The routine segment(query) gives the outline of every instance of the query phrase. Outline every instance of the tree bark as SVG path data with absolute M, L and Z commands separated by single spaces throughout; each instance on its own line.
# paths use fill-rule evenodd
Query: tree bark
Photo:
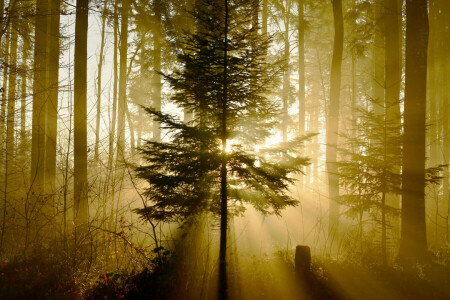
M 282 132 L 283 142 L 286 143 L 288 138 L 287 136 L 288 134 L 288 107 L 290 83 L 290 64 L 289 66 L 290 58 L 290 42 L 289 38 L 290 18 L 290 12 L 291 14 L 290 8 L 291 0 L 287 0 L 284 13 L 284 24 L 285 28 L 284 37 L 284 58 L 285 68 L 283 76 L 282 104 Z
M 330 200 L 329 219 L 329 235 L 337 231 L 339 210 L 339 206 L 335 199 L 339 196 L 339 178 L 337 172 L 337 151 L 338 137 L 339 119 L 341 71 L 343 48 L 343 39 L 344 35 L 343 30 L 342 0 L 333 0 L 332 3 L 333 7 L 334 25 L 335 30 L 332 62 L 331 66 L 330 91 L 330 100 L 327 121 L 327 128 L 326 137 L 327 141 L 326 150 L 326 162 L 328 175 L 329 195 Z
M 306 115 L 305 106 L 305 46 L 304 42 L 305 38 L 304 25 L 304 0 L 298 0 L 298 47 L 299 59 L 298 63 L 299 87 L 298 93 L 299 109 L 299 135 L 305 135 L 305 113 Z
M 450 194 L 449 179 L 450 171 L 449 173 L 450 154 L 449 111 L 450 102 L 449 101 L 450 94 L 449 79 L 448 73 L 450 72 L 450 60 L 449 55 L 444 55 L 444 64 L 447 68 L 443 70 L 443 81 L 446 83 L 443 88 L 444 95 L 443 100 L 443 140 L 444 162 L 445 166 L 444 170 L 443 195 L 444 208 L 446 205 L 446 212 L 443 213 L 446 215 L 445 233 L 446 243 L 450 242 L 449 232 L 450 200 Z M 449 21 L 448 17 L 450 13 L 450 3 L 447 1 L 440 1 L 443 9 L 441 20 L 446 20 L 445 26 L 442 26 L 443 32 L 443 36 L 448 37 L 450 33 Z M 443 40 L 443 52 L 450 47 L 450 42 L 448 38 Z
M 9 27 L 6 31 L 6 37 L 4 40 L 4 51 L 2 54 L 4 55 L 3 74 L 3 78 L 1 98 L 0 117 L 0 172 L 3 168 L 3 164 L 4 152 L 3 150 L 6 144 L 5 142 L 6 140 L 5 134 L 6 128 L 6 121 L 7 99 L 8 78 L 9 66 L 8 68 L 9 60 L 10 34 Z
M 32 130 L 31 180 L 33 191 L 35 196 L 43 195 L 45 179 L 44 177 L 45 173 L 45 124 L 47 93 L 48 84 L 46 78 L 46 71 L 48 55 L 47 52 L 47 26 L 48 0 L 37 0 L 36 5 L 35 36 L 34 65 L 33 94 Z
M 114 3 L 113 31 L 114 36 L 113 39 L 114 43 L 113 56 L 113 100 L 111 121 L 109 133 L 109 141 L 108 162 L 109 170 L 112 170 L 112 166 L 114 158 L 114 146 L 116 130 L 117 108 L 117 96 L 118 74 L 117 70 L 118 60 L 118 27 L 119 25 L 118 22 L 117 5 L 118 4 Z
M 102 15 L 102 23 L 100 47 L 99 60 L 98 65 L 97 88 L 97 99 L 96 112 L 97 110 L 96 119 L 95 140 L 94 155 L 94 159 L 98 162 L 99 156 L 99 142 L 100 120 L 101 109 L 102 87 L 102 70 L 104 58 L 105 35 L 106 23 L 106 12 L 108 0 L 105 0 Z
M 49 0 L 49 7 L 48 30 L 48 68 L 48 85 L 49 85 L 47 106 L 46 111 L 46 142 L 45 165 L 45 172 L 46 194 L 53 194 L 55 190 L 56 160 L 57 130 L 57 121 L 58 99 L 59 81 L 58 77 L 59 73 L 59 63 L 60 49 L 59 40 L 60 34 L 59 30 L 60 24 L 60 0 Z
M 15 143 L 14 134 L 15 130 L 14 129 L 15 125 L 16 89 L 17 65 L 17 55 L 18 37 L 18 33 L 16 29 L 16 22 L 14 21 L 11 24 L 11 39 L 9 67 L 9 81 L 7 120 L 6 142 L 5 177 L 5 198 L 7 195 L 8 186 L 7 182 L 8 178 L 13 172 Z M 12 19 L 16 21 L 17 13 L 15 10 L 9 12 Z
M 161 11 L 162 1 L 156 1 L 155 7 L 155 11 L 156 23 L 153 31 L 154 41 L 154 59 L 153 88 L 153 108 L 158 111 L 162 110 L 161 109 L 161 74 L 160 76 L 161 68 L 161 36 L 162 32 L 161 25 Z M 161 141 L 161 131 L 159 122 L 153 120 L 153 141 Z
M 427 258 L 427 245 L 425 215 L 425 201 L 424 197 L 425 181 L 425 146 L 426 114 L 426 87 L 428 31 L 427 0 L 406 0 L 406 16 L 405 89 L 404 122 L 403 157 L 402 168 L 402 223 L 399 258 L 403 260 L 422 260 Z
M 401 75 L 401 37 L 401 7 L 398 0 L 384 0 L 384 18 L 385 24 L 384 28 L 385 46 L 385 109 L 385 119 L 388 125 L 398 127 L 396 135 L 399 139 L 401 135 L 401 126 L 400 99 L 400 92 L 402 76 Z M 387 193 L 386 200 L 387 205 L 397 209 L 400 209 L 400 198 L 398 194 Z M 399 144 L 390 143 L 386 144 L 387 150 L 390 155 L 398 155 L 401 150 Z M 400 229 L 398 217 L 394 216 L 395 220 L 392 227 L 392 231 L 397 237 Z M 400 166 L 394 166 L 394 170 L 397 174 L 401 174 Z M 396 187 L 400 189 L 400 185 Z
M 88 0 L 77 0 L 76 9 L 75 42 L 75 55 L 74 60 L 75 64 L 74 71 L 74 204 L 76 225 L 86 225 L 88 221 L 87 162 L 87 48 L 88 26 Z
M 219 299 L 226 300 L 228 295 L 226 263 L 227 234 L 228 230 L 228 220 L 227 175 L 227 157 L 226 153 L 227 141 L 227 130 L 228 86 L 228 76 L 227 72 L 228 66 L 228 19 L 229 15 L 228 0 L 225 0 L 224 41 L 224 63 L 223 67 L 224 71 L 223 80 L 223 89 L 221 125 L 222 152 L 221 173 L 221 190 L 220 194 L 221 200 L 220 225 L 219 273 Z
M 26 124 L 26 111 L 27 89 L 28 65 L 28 57 L 29 37 L 24 35 L 23 37 L 22 62 L 21 86 L 21 104 L 20 117 L 21 121 L 20 126 L 20 147 L 21 155 L 25 155 L 28 152 L 26 148 L 27 143 Z
M 128 24 L 129 4 L 128 0 L 122 1 L 121 16 L 120 48 L 120 58 L 119 81 L 118 115 L 117 132 L 117 156 L 116 160 L 121 163 L 125 162 L 124 161 L 125 153 L 125 119 L 127 100 L 127 95 L 126 91 L 127 85 L 127 61 Z
M 384 8 L 382 0 L 375 0 L 373 5 L 374 9 L 374 31 L 373 54 L 373 60 L 374 70 L 372 84 L 372 97 L 375 101 L 374 111 L 377 115 L 381 115 L 384 113 L 384 109 L 385 77 L 384 71 L 385 65 L 384 33 L 383 29 L 385 28 L 384 23 L 384 16 L 383 14 Z

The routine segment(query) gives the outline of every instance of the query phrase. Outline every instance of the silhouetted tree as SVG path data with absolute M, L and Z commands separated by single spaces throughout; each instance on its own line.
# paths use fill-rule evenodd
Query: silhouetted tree
M 426 101 L 427 56 L 428 36 L 427 0 L 406 0 L 406 26 L 405 79 L 404 124 L 403 156 L 402 169 L 402 217 L 401 236 L 399 258 L 406 260 L 424 260 L 427 255 L 427 245 L 425 215 L 425 147 Z
M 257 152 L 245 145 L 259 143 L 268 135 L 277 111 L 275 102 L 266 96 L 274 86 L 280 69 L 279 64 L 269 64 L 264 60 L 268 41 L 258 41 L 258 47 L 253 49 L 256 28 L 252 24 L 252 0 L 207 1 L 195 12 L 198 29 L 196 33 L 187 33 L 182 40 L 183 48 L 177 49 L 180 68 L 165 77 L 174 91 L 173 101 L 179 106 L 194 113 L 194 120 L 187 123 L 153 108 L 148 110 L 167 132 L 167 141 L 147 141 L 142 151 L 148 164 L 137 168 L 138 175 L 149 183 L 146 195 L 150 205 L 137 211 L 145 218 L 169 221 L 182 220 L 206 212 L 220 215 L 220 248 L 219 259 L 220 297 L 226 297 L 226 250 L 228 217 L 245 211 L 245 203 L 249 203 L 263 213 L 279 213 L 281 209 L 289 205 L 295 205 L 296 201 L 286 193 L 289 185 L 293 180 L 289 175 L 307 162 L 304 158 L 297 157 L 289 151 L 301 142 L 302 137 L 280 148 Z M 251 120 L 254 136 L 243 134 L 247 120 Z
M 338 222 L 339 206 L 335 200 L 339 195 L 339 181 L 336 162 L 337 160 L 337 148 L 338 138 L 340 97 L 341 85 L 341 70 L 343 50 L 343 42 L 344 36 L 343 27 L 342 0 L 332 0 L 334 23 L 334 39 L 333 54 L 331 66 L 330 83 L 330 99 L 328 109 L 326 135 L 326 140 L 327 144 L 326 151 L 326 162 L 328 175 L 329 195 L 330 200 L 329 219 L 329 233 L 335 232 L 337 230 Z
M 77 225 L 86 225 L 88 221 L 88 194 L 87 165 L 87 69 L 87 48 L 88 26 L 88 6 L 89 0 L 77 0 L 76 11 L 75 44 L 75 55 L 74 59 L 75 63 L 74 78 L 74 214 Z
M 399 186 L 400 178 L 399 167 L 401 163 L 401 147 L 396 147 L 397 152 L 389 151 L 391 144 L 399 145 L 402 141 L 398 134 L 400 129 L 396 119 L 388 119 L 385 113 L 388 108 L 374 99 L 370 110 L 359 109 L 359 121 L 354 121 L 353 126 L 358 128 L 357 135 L 351 135 L 344 136 L 347 145 L 346 149 L 340 149 L 342 158 L 338 165 L 339 176 L 341 185 L 345 188 L 346 194 L 339 196 L 340 203 L 347 207 L 346 214 L 358 219 L 360 244 L 362 244 L 363 231 L 363 217 L 365 212 L 369 212 L 380 226 L 381 236 L 381 251 L 383 263 L 386 266 L 388 257 L 387 234 L 388 227 L 387 214 L 397 214 L 398 212 L 395 207 L 389 206 L 386 202 L 386 194 L 400 194 Z

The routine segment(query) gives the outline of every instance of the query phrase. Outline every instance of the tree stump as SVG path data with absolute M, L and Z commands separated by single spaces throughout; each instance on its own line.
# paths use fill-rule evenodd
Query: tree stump
M 313 277 L 311 275 L 311 254 L 310 247 L 305 245 L 296 245 L 295 262 L 295 271 L 298 283 L 299 291 L 302 299 L 312 299 L 313 291 L 315 290 L 314 287 Z
M 311 254 L 310 247 L 305 245 L 298 245 L 297 247 L 296 245 L 295 262 L 295 270 L 298 275 L 309 275 L 311 266 Z

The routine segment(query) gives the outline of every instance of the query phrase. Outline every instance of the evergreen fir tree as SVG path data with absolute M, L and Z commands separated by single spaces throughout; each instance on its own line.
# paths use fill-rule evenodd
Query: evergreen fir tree
M 381 231 L 380 247 L 383 264 L 387 265 L 388 255 L 388 231 L 391 227 L 388 216 L 398 216 L 401 210 L 392 206 L 386 200 L 389 194 L 401 194 L 401 179 L 400 168 L 403 148 L 392 145 L 401 145 L 402 138 L 399 134 L 400 126 L 396 117 L 389 118 L 387 112 L 391 107 L 381 104 L 377 100 L 371 99 L 371 109 L 359 109 L 359 119 L 354 120 L 353 128 L 357 128 L 356 135 L 344 135 L 346 142 L 346 147 L 339 150 L 341 160 L 338 165 L 340 184 L 345 190 L 346 194 L 339 197 L 339 202 L 348 209 L 344 212 L 349 216 L 358 219 L 360 244 L 362 243 L 364 214 L 368 213 Z M 438 184 L 440 179 L 439 173 L 442 168 L 441 165 L 426 169 L 426 177 L 425 182 L 429 184 Z
M 387 264 L 387 230 L 389 226 L 387 216 L 400 213 L 399 211 L 386 203 L 386 194 L 399 194 L 401 176 L 398 172 L 401 161 L 401 147 L 395 147 L 396 151 L 389 151 L 391 145 L 400 145 L 401 137 L 397 134 L 400 130 L 397 120 L 389 120 L 384 112 L 385 108 L 376 101 L 372 100 L 372 109 L 359 109 L 359 120 L 353 120 L 353 127 L 358 129 L 356 135 L 346 135 L 346 148 L 339 151 L 343 158 L 338 165 L 341 186 L 345 188 L 346 194 L 339 197 L 340 203 L 347 207 L 346 214 L 358 219 L 360 244 L 362 242 L 363 232 L 364 213 L 369 213 L 381 229 L 381 248 L 383 263 Z
M 221 295 L 227 292 L 223 290 L 224 281 L 226 238 L 228 217 L 244 212 L 247 203 L 266 214 L 272 213 L 279 214 L 282 209 L 297 203 L 288 193 L 289 184 L 294 183 L 290 173 L 299 172 L 301 166 L 307 164 L 307 159 L 296 156 L 295 149 L 305 137 L 286 143 L 279 148 L 256 151 L 258 145 L 268 136 L 280 110 L 274 100 L 267 96 L 276 85 L 282 69 L 282 63 L 270 63 L 265 60 L 270 39 L 261 41 L 257 34 L 258 27 L 252 26 L 252 0 L 203 0 L 193 13 L 196 21 L 196 33 L 186 33 L 178 44 L 178 68 L 169 75 L 164 75 L 173 90 L 172 101 L 185 110 L 193 113 L 195 119 L 186 123 L 173 116 L 151 108 L 146 109 L 159 122 L 165 135 L 162 141 L 147 141 L 142 150 L 148 164 L 137 168 L 138 175 L 150 184 L 146 193 L 150 205 L 137 211 L 145 218 L 172 221 L 183 221 L 207 211 L 221 216 L 220 269 Z

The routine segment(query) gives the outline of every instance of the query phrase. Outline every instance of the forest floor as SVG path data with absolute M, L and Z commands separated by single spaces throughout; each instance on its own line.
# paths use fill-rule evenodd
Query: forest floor
M 450 299 L 450 265 L 434 263 L 414 266 L 407 270 L 399 266 L 384 267 L 379 265 L 371 265 L 345 261 L 335 261 L 328 259 L 313 258 L 311 274 L 300 278 L 294 274 L 293 260 L 281 255 L 274 255 L 261 258 L 255 257 L 248 258 L 245 264 L 238 268 L 231 262 L 228 269 L 229 285 L 229 299 L 277 299 L 384 299 Z M 138 272 L 115 271 L 92 279 L 90 284 L 76 280 L 73 270 L 64 267 L 65 263 L 35 258 L 27 261 L 3 263 L 0 267 L 0 299 L 184 299 L 216 299 L 217 281 L 214 270 L 209 274 L 186 270 L 178 258 L 171 258 L 151 270 L 145 269 Z

